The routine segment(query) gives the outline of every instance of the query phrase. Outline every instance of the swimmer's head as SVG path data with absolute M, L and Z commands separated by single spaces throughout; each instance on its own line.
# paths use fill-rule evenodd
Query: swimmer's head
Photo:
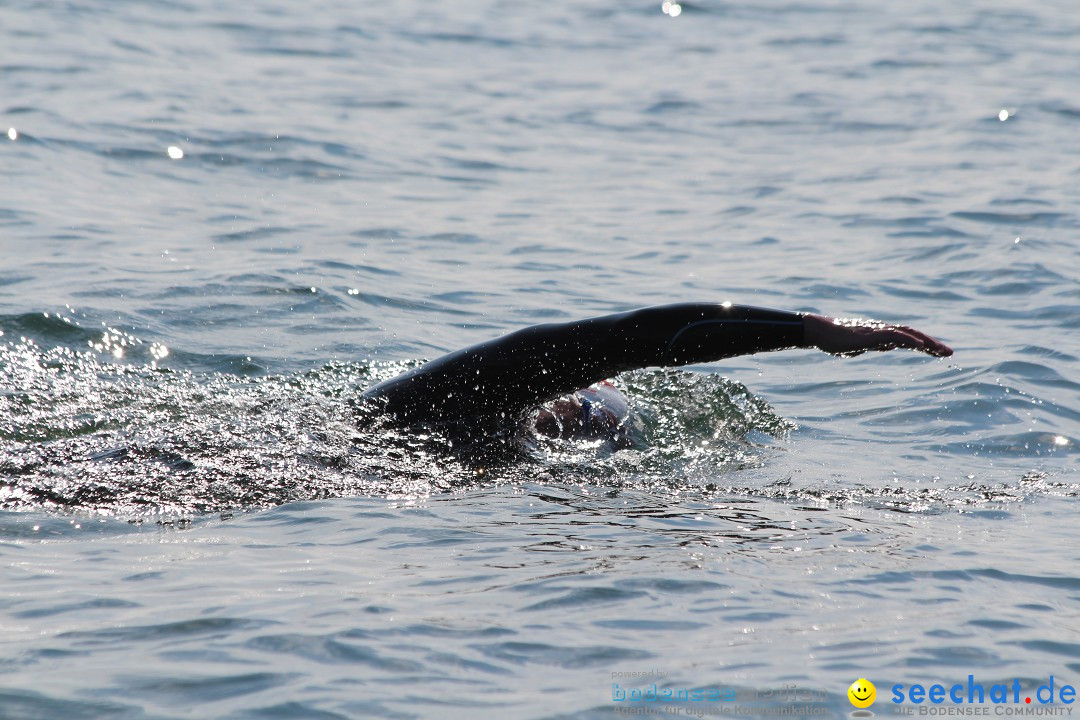
M 537 433 L 548 437 L 564 439 L 611 440 L 621 445 L 626 443 L 630 422 L 630 408 L 626 397 L 609 382 L 605 381 L 576 392 L 572 395 L 559 399 L 541 409 L 536 417 L 535 426 Z

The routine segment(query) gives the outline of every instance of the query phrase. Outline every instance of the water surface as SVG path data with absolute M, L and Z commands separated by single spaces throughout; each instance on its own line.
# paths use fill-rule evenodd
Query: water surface
M 672 18 L 656 4 L 264 3 L 248 8 L 194 0 L 185 3 L 7 4 L 0 39 L 0 158 L 7 184 L 0 200 L 0 715 L 7 717 L 613 717 L 612 673 L 662 671 L 666 688 L 734 687 L 748 694 L 794 686 L 828 693 L 825 716 L 847 715 L 846 687 L 861 676 L 877 684 L 883 714 L 892 683 L 1011 682 L 1080 682 L 1075 501 L 1080 433 L 1080 328 L 1078 23 L 1069 3 L 688 3 Z M 948 361 L 895 352 L 842 360 L 805 350 L 619 377 L 647 422 L 648 444 L 629 450 L 541 441 L 483 468 L 435 450 L 421 438 L 364 433 L 353 420 L 361 390 L 422 360 L 523 326 L 682 300 L 714 300 L 907 322 L 941 337 L 958 351 Z

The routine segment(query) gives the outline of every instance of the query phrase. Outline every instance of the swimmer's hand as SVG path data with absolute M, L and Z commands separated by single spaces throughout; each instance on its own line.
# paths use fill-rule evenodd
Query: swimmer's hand
M 882 351 L 903 348 L 920 351 L 936 357 L 947 357 L 953 354 L 952 349 L 939 341 L 913 328 L 861 319 L 836 319 L 807 313 L 803 318 L 804 335 L 806 347 L 816 347 L 828 353 L 845 356 L 854 356 L 869 350 Z

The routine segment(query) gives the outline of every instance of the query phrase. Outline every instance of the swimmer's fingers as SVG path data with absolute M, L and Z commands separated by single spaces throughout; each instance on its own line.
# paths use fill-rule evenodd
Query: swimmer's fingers
M 804 318 L 804 327 L 807 344 L 833 354 L 844 355 L 857 355 L 867 351 L 885 351 L 898 348 L 912 349 L 938 357 L 949 357 L 953 352 L 947 345 L 911 327 L 887 325 L 864 320 L 837 320 L 821 316 L 807 314 Z
M 854 332 L 854 337 L 864 343 L 863 349 L 868 350 L 885 351 L 899 348 L 915 350 L 937 357 L 946 357 L 952 355 L 952 350 L 941 342 L 917 330 L 904 326 L 886 326 L 879 328 L 851 328 Z
M 947 357 L 953 354 L 952 349 L 943 343 L 928 335 L 910 327 L 902 326 L 890 326 L 881 330 L 882 333 L 890 333 L 885 342 L 887 344 L 896 341 L 895 347 L 905 348 L 920 351 L 935 357 Z M 876 349 L 893 349 L 884 346 Z

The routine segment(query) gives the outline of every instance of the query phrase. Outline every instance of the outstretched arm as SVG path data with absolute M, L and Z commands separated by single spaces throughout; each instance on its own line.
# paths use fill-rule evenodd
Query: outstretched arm
M 384 410 L 403 422 L 441 424 L 469 420 L 481 432 L 515 418 L 548 400 L 569 393 L 625 371 L 652 366 L 673 366 L 709 362 L 739 355 L 798 347 L 819 347 L 828 352 L 853 355 L 868 350 L 907 347 L 939 355 L 952 354 L 947 347 L 910 328 L 846 324 L 823 317 L 723 303 L 666 305 L 567 323 L 538 325 L 446 355 L 368 390 L 363 397 L 381 404 Z

